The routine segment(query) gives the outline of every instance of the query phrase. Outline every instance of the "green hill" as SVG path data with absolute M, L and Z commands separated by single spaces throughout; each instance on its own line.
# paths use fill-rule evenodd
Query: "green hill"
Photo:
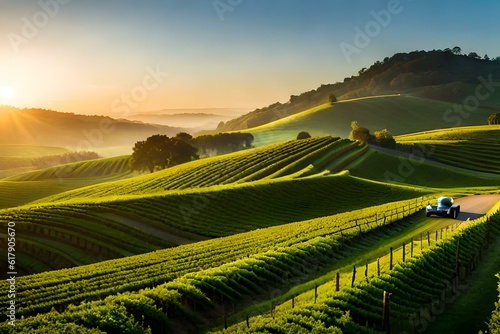
M 332 164 L 332 173 L 341 169 L 342 165 L 335 167 L 333 163 L 364 149 L 358 143 L 336 137 L 327 136 L 303 140 L 294 140 L 283 143 L 198 160 L 172 167 L 165 170 L 128 179 L 84 188 L 50 197 L 40 201 L 52 202 L 111 196 L 159 194 L 167 191 L 216 186 L 282 177 L 295 177 L 324 171 L 328 164 Z
M 360 69 L 359 73 L 334 84 L 324 84 L 317 88 L 299 95 L 292 95 L 286 103 L 277 102 L 264 108 L 257 109 L 249 113 L 220 125 L 216 130 L 203 133 L 215 133 L 240 130 L 257 127 L 320 105 L 326 102 L 330 94 L 334 94 L 337 98 L 341 100 L 385 94 L 409 94 L 413 96 L 463 104 L 466 97 L 475 95 L 477 86 L 481 84 L 479 77 L 483 77 L 486 81 L 500 77 L 500 62 L 473 58 L 463 55 L 454 55 L 450 50 L 438 51 L 417 51 L 406 53 L 399 53 L 376 62 L 368 68 Z M 480 101 L 481 105 L 492 107 L 500 107 L 500 92 L 496 90 Z
M 449 165 L 481 172 L 500 174 L 500 144 L 498 140 L 500 137 L 500 125 L 489 125 L 485 126 L 461 127 L 456 128 L 435 130 L 418 133 L 399 136 L 396 137 L 397 142 L 404 145 L 400 147 L 406 150 L 418 150 L 427 158 Z
M 273 122 L 265 125 L 245 130 L 255 136 L 254 145 L 258 146 L 295 138 L 300 131 L 307 131 L 312 135 L 321 135 L 328 134 L 341 137 L 349 137 L 350 125 L 353 120 L 357 120 L 361 126 L 367 127 L 372 133 L 376 130 L 387 129 L 395 135 L 456 126 L 456 119 L 449 119 L 458 115 L 448 113 L 453 110 L 453 104 L 448 102 L 418 98 L 408 96 L 390 95 L 355 99 L 343 101 L 332 104 L 323 104 L 319 106 Z M 479 125 L 486 124 L 488 116 L 491 114 L 491 110 L 479 108 L 467 118 L 459 118 L 462 125 Z
M 0 145 L 0 179 L 4 177 L 33 170 L 33 161 L 38 158 L 45 156 L 60 155 L 71 152 L 69 150 L 60 147 L 44 146 L 18 145 Z
M 91 116 L 65 113 L 42 109 L 20 109 L 1 106 L 0 111 L 0 144 L 47 145 L 59 146 L 64 145 L 76 151 L 97 151 L 111 147 L 115 150 L 114 155 L 130 153 L 134 143 L 155 134 L 161 133 L 172 136 L 186 129 L 130 121 L 123 119 L 115 119 L 105 116 Z

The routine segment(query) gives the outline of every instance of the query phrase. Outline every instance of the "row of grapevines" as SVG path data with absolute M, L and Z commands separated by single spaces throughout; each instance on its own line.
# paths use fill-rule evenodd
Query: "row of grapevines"
M 257 254 L 282 247 L 290 247 L 299 251 L 301 247 L 305 247 L 310 240 L 321 241 L 316 247 L 332 247 L 323 244 L 324 239 L 313 239 L 319 237 L 328 238 L 344 230 L 344 234 L 349 230 L 356 234 L 360 232 L 360 221 L 368 216 L 375 217 L 375 213 L 390 212 L 403 205 L 409 205 L 412 209 L 406 211 L 406 215 L 413 213 L 421 208 L 426 201 L 422 198 L 416 200 L 404 201 L 374 207 L 369 210 L 360 210 L 342 214 L 260 230 L 159 251 L 153 253 L 98 263 L 94 265 L 80 267 L 28 276 L 19 278 L 17 283 L 18 315 L 26 315 L 49 311 L 53 307 L 64 308 L 71 303 L 77 303 L 87 299 L 101 299 L 105 296 L 127 291 L 135 291 L 147 287 L 156 286 L 187 274 L 216 267 Z M 383 219 L 380 215 L 378 221 L 363 227 L 367 229 L 402 218 L 402 212 L 399 216 L 392 216 L 388 219 Z M 6 296 L 0 296 L 1 305 L 7 303 Z
M 421 332 L 425 330 L 427 322 L 432 315 L 428 309 L 429 305 L 433 305 L 435 311 L 442 310 L 443 304 L 457 297 L 453 293 L 454 285 L 453 281 L 456 273 L 456 262 L 457 248 L 459 255 L 458 262 L 460 267 L 467 268 L 485 243 L 488 229 L 496 234 L 500 233 L 500 211 L 488 216 L 480 218 L 457 230 L 451 238 L 439 243 L 418 257 L 397 265 L 391 272 L 339 292 L 331 292 L 330 296 L 320 301 L 319 305 L 306 305 L 283 313 L 272 319 L 265 317 L 252 318 L 253 326 L 247 331 L 251 333 L 260 333 L 279 328 L 281 333 L 294 333 L 287 328 L 290 321 L 308 330 L 312 330 L 317 327 L 305 327 L 294 321 L 299 315 L 308 314 L 308 323 L 317 323 L 320 328 L 330 325 L 332 321 L 324 318 L 322 314 L 308 311 L 319 307 L 326 310 L 348 312 L 354 321 L 358 324 L 381 330 L 383 325 L 383 291 L 391 292 L 390 301 L 392 327 L 408 332 L 416 331 Z M 236 332 L 244 328 L 245 324 L 240 324 L 231 328 L 226 332 Z M 340 312 L 337 321 L 343 316 Z M 422 316 L 426 311 L 428 316 Z

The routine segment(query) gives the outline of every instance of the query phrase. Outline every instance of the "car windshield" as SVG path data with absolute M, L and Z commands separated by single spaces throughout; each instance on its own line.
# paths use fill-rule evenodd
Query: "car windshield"
M 453 203 L 453 199 L 450 197 L 440 197 L 437 202 L 438 204 L 438 206 L 442 206 L 447 207 L 451 206 Z

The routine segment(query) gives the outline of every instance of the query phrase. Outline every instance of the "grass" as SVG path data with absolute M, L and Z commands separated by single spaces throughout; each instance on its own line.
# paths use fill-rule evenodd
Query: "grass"
M 258 127 L 248 129 L 244 131 L 254 134 L 255 139 L 253 143 L 257 146 L 288 140 L 295 138 L 300 131 L 307 131 L 313 135 L 321 135 L 328 134 L 347 138 L 350 131 L 350 125 L 353 120 L 357 120 L 361 126 L 367 127 L 372 133 L 376 130 L 387 129 L 395 135 L 454 126 L 443 119 L 444 112 L 453 108 L 453 104 L 439 101 L 405 96 L 391 95 L 347 100 L 338 102 L 332 105 L 328 103 L 284 118 Z M 463 125 L 477 125 L 484 124 L 492 111 L 479 108 L 468 118 L 463 120 Z

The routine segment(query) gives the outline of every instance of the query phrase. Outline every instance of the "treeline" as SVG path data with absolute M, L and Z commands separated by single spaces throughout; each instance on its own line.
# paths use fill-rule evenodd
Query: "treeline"
M 147 170 L 151 173 L 155 171 L 160 170 L 200 158 L 238 151 L 252 147 L 253 135 L 246 133 L 225 133 L 214 135 L 207 135 L 194 138 L 188 133 L 182 132 L 171 138 L 166 135 L 154 135 L 143 141 L 136 142 L 130 162 L 130 168 L 141 172 Z
M 96 159 L 101 158 L 96 152 L 86 151 L 80 151 L 78 152 L 71 152 L 60 155 L 44 156 L 33 159 L 32 163 L 35 168 L 42 169 L 51 167 L 59 165 L 82 161 Z

